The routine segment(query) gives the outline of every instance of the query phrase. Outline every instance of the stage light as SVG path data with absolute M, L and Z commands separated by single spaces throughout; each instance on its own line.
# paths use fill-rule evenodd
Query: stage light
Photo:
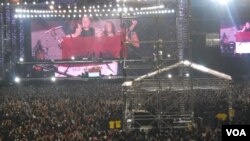
M 79 13 L 83 12 L 81 11 L 83 10 L 79 10 Z
M 51 81 L 54 82 L 56 81 L 56 78 L 55 77 L 51 77 Z
M 25 5 L 27 5 L 27 2 L 24 2 Z
M 52 2 L 50 3 L 54 5 L 56 3 L 54 1 L 50 1 Z
M 3 2 L 2 4 L 1 2 L 1 6 L 4 6 Z
M 51 4 L 49 7 L 50 10 L 53 10 L 54 8 L 53 4 L 52 6 Z
M 35 3 L 37 2 L 33 1 L 33 5 L 37 4 Z
M 50 3 L 47 1 L 44 3 L 47 5 Z
M 8 7 L 10 4 L 11 3 L 7 3 Z
M 17 1 L 17 5 L 20 5 L 19 1 L 18 3 Z
M 75 8 L 74 13 L 77 13 L 77 10 Z
M 69 13 L 72 13 L 72 10 L 69 10 Z
M 168 74 L 168 77 L 169 79 L 172 78 L 172 74 Z
M 109 12 L 110 12 L 110 9 L 106 10 Z
M 76 18 L 76 15 L 73 15 L 74 18 Z
M 75 60 L 75 57 L 73 56 L 72 55 L 71 60 Z
M 15 84 L 16 83 L 20 83 L 21 79 L 20 78 L 16 76 L 14 79 Z
M 18 18 L 18 14 L 17 16 L 15 13 L 14 18 Z
M 131 6 L 129 9 L 130 11 L 134 11 L 134 10 Z
M 105 8 L 108 6 L 104 5 Z
M 109 6 L 110 7 L 112 7 L 111 3 Z
M 185 77 L 190 77 L 190 74 L 189 73 L 185 73 Z
M 169 54 L 166 55 L 168 56 L 166 57 L 171 58 L 171 55 Z
M 123 11 L 126 13 L 128 10 L 129 9 L 125 7 L 124 9 L 123 7 Z

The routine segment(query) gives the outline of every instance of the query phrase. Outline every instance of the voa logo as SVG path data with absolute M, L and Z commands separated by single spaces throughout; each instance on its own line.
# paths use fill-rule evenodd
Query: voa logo
M 244 129 L 238 130 L 240 129 L 226 129 L 227 136 L 232 136 L 230 135 L 235 136 L 246 136 L 246 133 Z

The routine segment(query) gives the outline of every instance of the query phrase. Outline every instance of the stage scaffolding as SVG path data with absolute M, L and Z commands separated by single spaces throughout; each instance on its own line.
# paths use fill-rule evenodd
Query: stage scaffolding
M 231 76 L 225 74 L 188 61 L 180 61 L 180 62 L 154 71 L 146 74 L 137 78 L 132 81 L 127 81 L 123 83 L 124 105 L 124 129 L 157 128 L 159 130 L 167 128 L 186 128 L 194 123 L 194 118 L 194 99 L 196 94 L 206 93 L 213 91 L 217 93 L 227 93 L 228 97 L 228 110 L 232 109 L 232 100 L 231 95 L 232 89 L 231 80 L 232 80 Z M 183 77 L 165 78 L 163 77 L 164 73 L 168 72 L 174 69 L 178 70 L 183 67 L 184 67 L 205 73 L 215 77 L 201 78 Z
M 147 61 L 142 63 L 148 71 L 143 74 L 150 75 L 156 73 L 150 81 L 147 80 L 148 77 L 143 75 L 134 80 L 130 86 L 124 85 L 123 89 L 124 95 L 124 129 L 143 128 L 141 127 L 150 128 L 155 127 L 160 129 L 163 128 L 181 127 L 180 128 L 186 127 L 186 123 L 192 123 L 193 119 L 192 101 L 188 104 L 188 108 L 183 102 L 188 96 L 192 95 L 193 83 L 192 73 L 187 66 L 178 64 L 179 60 L 182 64 L 184 60 L 191 60 L 189 24 L 190 0 L 156 0 L 155 3 L 160 4 L 170 5 L 174 6 L 175 12 L 175 16 L 174 47 L 172 48 L 166 45 L 163 47 L 169 49 L 164 51 L 174 57 L 165 59 L 162 55 L 163 42 L 169 43 L 168 39 L 161 39 L 159 32 L 161 30 L 156 27 L 158 34 L 157 40 L 153 42 L 147 41 L 142 41 L 142 43 L 152 44 L 152 47 L 156 49 L 153 55 L 153 62 Z M 132 72 L 144 72 L 144 68 L 132 63 L 127 63 L 125 58 L 123 65 L 124 67 L 124 76 L 125 80 L 129 80 L 126 77 Z M 175 70 L 179 79 L 174 82 L 174 79 L 169 80 L 167 75 L 164 69 L 162 73 L 160 68 L 169 68 L 165 66 L 172 66 L 174 69 L 177 65 L 179 70 Z M 156 25 L 158 25 L 160 16 L 158 15 L 150 17 L 156 21 Z M 126 16 L 121 15 L 122 21 L 131 18 Z M 179 90 L 175 89 L 176 83 L 180 86 Z M 140 85 L 145 83 L 147 81 L 148 86 Z M 191 76 L 185 79 L 185 75 L 189 75 Z M 127 6 L 125 2 L 122 6 Z M 166 27 L 171 26 L 166 23 Z M 169 101 L 174 102 L 170 105 Z M 153 107 L 153 109 L 148 109 L 149 107 Z M 147 66 L 147 62 L 151 64 Z

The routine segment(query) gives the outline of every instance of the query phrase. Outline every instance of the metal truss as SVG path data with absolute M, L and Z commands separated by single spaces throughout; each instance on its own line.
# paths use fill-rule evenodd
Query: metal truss
M 185 79 L 181 78 L 169 79 L 159 79 L 145 79 L 141 81 L 133 83 L 130 87 L 125 86 L 123 87 L 124 99 L 124 129 L 154 128 L 162 129 L 169 128 L 186 128 L 188 125 L 193 123 L 194 113 L 193 108 L 193 101 L 197 93 L 211 92 L 212 91 L 217 92 L 230 91 L 231 81 L 221 79 L 213 78 L 208 78 L 198 79 L 193 79 L 191 84 L 189 78 Z
M 4 79 L 4 40 L 5 42 L 4 35 L 4 25 L 3 21 L 4 15 L 2 10 L 0 10 L 0 80 Z

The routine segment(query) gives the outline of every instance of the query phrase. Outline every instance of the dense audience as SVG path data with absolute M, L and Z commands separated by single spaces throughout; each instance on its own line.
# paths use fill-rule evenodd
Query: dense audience
M 123 97 L 121 85 L 122 81 L 105 81 L 67 82 L 60 84 L 38 84 L 22 85 L 4 86 L 0 88 L 0 141 L 51 141 L 137 141 L 135 140 L 143 141 L 147 140 L 152 141 L 189 141 L 193 140 L 200 141 L 217 141 L 221 140 L 221 124 L 229 122 L 224 120 L 219 122 L 216 118 L 216 114 L 221 113 L 227 113 L 228 107 L 228 94 L 225 92 L 220 93 L 213 90 L 195 94 L 194 101 L 195 124 L 189 128 L 181 129 L 173 129 L 159 130 L 155 129 L 147 131 L 141 130 L 123 131 L 120 129 L 109 129 L 109 120 L 122 120 Z M 233 105 L 235 111 L 235 115 L 232 123 L 249 124 L 250 104 L 250 96 L 247 91 L 241 91 L 241 93 L 232 93 Z M 169 95 L 165 100 L 173 99 L 178 99 L 179 95 Z M 179 99 L 189 101 L 188 97 Z M 167 104 L 165 106 L 171 107 L 171 105 Z M 147 104 L 148 108 L 151 106 Z

